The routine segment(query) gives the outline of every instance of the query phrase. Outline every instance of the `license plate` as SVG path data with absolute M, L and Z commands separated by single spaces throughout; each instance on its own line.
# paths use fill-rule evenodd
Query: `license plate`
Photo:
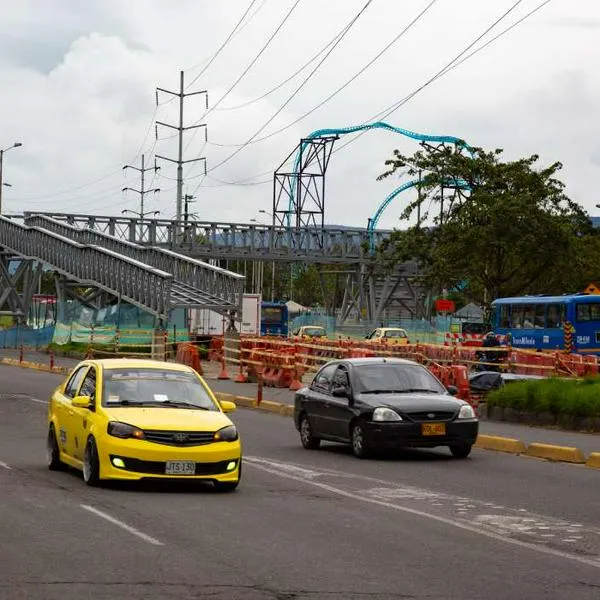
M 446 433 L 446 423 L 422 423 L 422 435 L 426 436 L 445 435 Z
M 194 475 L 195 473 L 196 463 L 193 461 L 166 461 L 165 474 L 170 475 Z

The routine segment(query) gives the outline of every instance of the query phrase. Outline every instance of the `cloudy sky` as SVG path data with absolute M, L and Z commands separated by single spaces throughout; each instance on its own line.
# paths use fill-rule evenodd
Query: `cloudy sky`
M 309 80 L 300 86 L 332 47 L 331 43 L 364 7 L 367 0 L 127 0 L 0 0 L 3 15 L 0 25 L 0 148 L 23 143 L 4 155 L 3 213 L 17 213 L 26 210 L 119 214 L 123 208 L 139 210 L 138 194 L 120 192 L 124 186 L 140 188 L 138 173 L 122 166 L 139 165 L 142 152 L 151 165 L 155 154 L 176 158 L 177 148 L 173 132 L 160 126 L 155 140 L 155 120 L 174 124 L 178 118 L 178 104 L 162 93 L 155 104 L 155 87 L 177 90 L 182 69 L 189 92 L 208 90 L 208 113 L 203 95 L 190 96 L 185 103 L 185 125 L 205 123 L 208 128 L 185 133 L 185 159 L 206 157 L 207 177 L 200 162 L 185 165 L 185 190 L 196 198 L 193 210 L 202 221 L 269 221 L 259 210 L 271 211 L 273 172 L 303 137 L 316 129 L 346 127 L 368 122 L 428 81 L 517 2 L 515 9 L 475 45 L 472 51 L 541 4 L 543 0 L 373 0 Z M 415 132 L 462 137 L 475 146 L 504 149 L 510 159 L 538 152 L 543 164 L 561 160 L 568 194 L 594 215 L 600 172 L 600 47 L 600 3 L 596 0 L 552 0 L 532 16 L 434 82 L 384 119 L 389 123 Z M 410 153 L 418 148 L 417 143 L 391 132 L 373 131 L 344 146 L 351 136 L 338 139 L 327 177 L 326 222 L 364 227 L 384 198 L 403 182 L 402 178 L 375 181 L 395 147 Z M 146 196 L 146 210 L 161 210 L 161 217 L 170 218 L 175 214 L 175 170 L 172 164 L 162 161 L 159 175 L 147 174 L 146 188 L 160 187 L 161 193 Z M 358 73 L 425 9 L 421 17 L 366 70 L 320 108 L 301 118 Z M 398 227 L 401 208 L 411 197 L 408 191 L 393 203 L 379 222 L 381 227 Z M 250 5 L 247 15 L 221 52 L 209 63 Z M 314 57 L 314 61 L 289 81 L 280 85 Z

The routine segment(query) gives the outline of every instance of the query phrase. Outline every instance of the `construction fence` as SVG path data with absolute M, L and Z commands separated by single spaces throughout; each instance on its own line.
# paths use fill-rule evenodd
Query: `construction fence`
M 446 386 L 457 386 L 457 397 L 471 402 L 476 408 L 479 400 L 470 393 L 469 374 L 472 370 L 491 370 L 546 377 L 581 377 L 599 375 L 599 358 L 591 355 L 569 354 L 562 352 L 543 353 L 504 346 L 484 348 L 478 339 L 465 340 L 461 343 L 428 344 L 424 343 L 392 344 L 350 340 L 318 341 L 299 339 L 237 337 L 232 339 L 215 336 L 212 341 L 209 356 L 210 360 L 220 361 L 221 366 L 220 379 L 232 379 L 241 383 L 252 381 L 268 386 L 296 390 L 311 381 L 315 373 L 327 362 L 337 359 L 369 357 L 389 357 L 409 359 L 424 365 Z M 193 366 L 194 348 L 193 344 L 182 344 L 178 359 Z

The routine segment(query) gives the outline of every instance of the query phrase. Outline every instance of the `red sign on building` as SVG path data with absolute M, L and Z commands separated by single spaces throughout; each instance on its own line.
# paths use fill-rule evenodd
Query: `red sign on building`
M 435 302 L 435 307 L 437 312 L 445 312 L 450 313 L 455 311 L 455 304 L 453 301 L 445 299 L 437 299 Z

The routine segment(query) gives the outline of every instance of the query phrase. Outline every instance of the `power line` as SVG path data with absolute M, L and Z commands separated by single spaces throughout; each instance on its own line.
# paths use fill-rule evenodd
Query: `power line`
M 256 2 L 258 0 L 252 0 L 228 36 L 208 61 L 208 62 L 187 86 L 186 89 L 190 87 L 202 76 L 231 40 L 249 12 Z
M 344 27 L 324 46 L 314 55 L 291 75 L 265 93 L 253 99 L 238 105 L 234 106 L 220 108 L 214 109 L 218 111 L 226 111 L 235 110 L 249 106 L 265 98 L 280 89 L 303 71 L 328 49 L 343 33 L 347 27 Z M 228 145 L 212 143 L 213 145 L 220 146 L 226 146 Z
M 536 7 L 527 13 L 481 46 L 465 56 L 462 56 L 470 49 L 520 4 L 522 0 L 518 0 L 517 2 L 472 42 L 456 57 L 418 88 L 406 96 L 400 101 L 383 110 L 364 122 L 368 123 L 388 116 L 392 113 L 387 111 L 395 106 L 394 110 L 406 103 L 426 87 L 449 72 L 474 56 L 482 50 L 500 38 L 530 17 L 550 2 L 552 0 L 545 0 Z M 367 132 L 360 132 L 350 139 L 333 150 L 334 154 L 340 151 L 366 133 Z M 248 178 L 259 177 L 267 173 L 260 173 Z M 239 183 L 237 182 L 228 182 L 232 185 Z M 463 57 L 457 62 L 456 62 L 459 57 Z
M 215 104 L 203 114 L 199 122 L 205 119 L 208 114 L 209 114 L 218 107 L 221 102 L 230 94 L 256 63 L 272 42 L 285 24 L 301 1 L 302 0 L 295 0 L 295 1 L 275 30 L 270 36 L 262 47 L 252 60 L 247 66 L 241 74 Z M 191 144 L 195 136 L 192 135 L 186 147 L 186 151 Z
M 387 118 L 397 110 L 403 106 L 424 89 L 459 65 L 478 53 L 494 41 L 511 30 L 524 21 L 551 1 L 552 0 L 545 0 L 539 5 L 520 19 L 513 23 L 499 34 L 460 60 L 469 50 L 512 12 L 523 0 L 517 0 L 514 4 L 489 26 L 474 40 L 469 44 L 455 57 L 425 82 L 400 100 L 381 111 L 366 121 L 366 123 L 377 120 Z M 366 132 L 361 132 L 337 148 L 332 152 L 337 153 L 361 137 Z
M 310 80 L 313 76 L 339 44 L 357 21 L 374 0 L 368 0 L 348 24 L 343 33 L 325 55 L 313 69 L 300 85 L 296 89 L 287 100 L 253 135 L 246 143 L 209 170 L 208 172 L 212 172 L 230 160 L 241 151 L 263 130 L 272 122 Z M 434 3 L 436 0 L 432 0 Z
M 425 14 L 438 0 L 431 0 L 420 13 L 397 35 L 381 50 L 355 74 L 343 84 L 313 108 L 283 127 L 267 135 L 246 142 L 242 144 L 229 144 L 231 145 L 220 144 L 224 146 L 243 148 L 250 143 L 257 143 L 275 136 L 290 128 L 310 115 L 323 106 L 342 91 L 370 67 L 386 52 L 406 34 Z

